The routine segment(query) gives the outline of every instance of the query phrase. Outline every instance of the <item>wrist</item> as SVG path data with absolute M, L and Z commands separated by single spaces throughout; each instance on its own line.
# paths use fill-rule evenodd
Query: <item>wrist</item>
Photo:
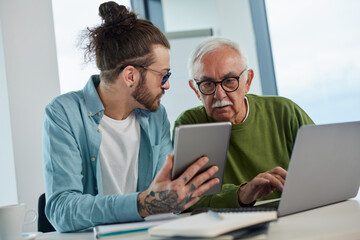
M 140 192 L 137 196 L 137 208 L 139 215 L 143 218 L 144 218 L 150 215 L 146 209 L 145 204 L 145 198 L 147 194 L 146 191 L 142 191 L 144 192 Z
M 246 181 L 245 183 L 241 184 L 238 190 L 238 201 L 240 206 L 243 207 L 250 207 L 254 206 L 254 205 L 256 202 L 256 200 L 253 201 L 249 203 L 243 203 L 241 196 L 245 195 L 244 194 L 247 183 Z

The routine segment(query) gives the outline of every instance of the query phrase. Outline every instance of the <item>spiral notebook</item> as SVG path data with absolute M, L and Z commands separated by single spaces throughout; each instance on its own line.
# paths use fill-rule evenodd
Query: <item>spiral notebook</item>
M 148 231 L 151 236 L 164 237 L 189 237 L 210 238 L 219 236 L 226 233 L 264 223 L 277 220 L 277 213 L 275 209 L 249 208 L 240 208 L 238 209 L 211 209 L 209 211 L 185 217 L 150 228 Z
M 145 232 L 151 227 L 158 225 L 162 223 L 168 222 L 178 218 L 179 216 L 175 214 L 169 213 L 167 214 L 163 214 L 153 215 L 145 218 L 145 221 L 135 222 L 122 223 L 114 224 L 110 224 L 97 226 L 93 228 L 95 239 L 116 239 L 121 237 L 119 236 L 126 234 L 126 235 L 139 233 L 140 232 Z

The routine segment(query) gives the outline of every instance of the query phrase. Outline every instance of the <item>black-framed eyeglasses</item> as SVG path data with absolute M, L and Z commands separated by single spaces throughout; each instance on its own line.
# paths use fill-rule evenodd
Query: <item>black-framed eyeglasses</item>
M 158 73 L 162 76 L 162 78 L 161 85 L 163 86 L 168 80 L 171 75 L 171 72 L 169 71 L 166 73 L 161 72 L 147 67 L 140 65 L 133 65 L 136 67 L 140 67 L 145 69 L 148 70 Z
M 243 73 L 247 71 L 249 67 L 244 67 L 246 68 L 242 71 L 238 77 L 228 77 L 220 81 L 218 81 L 204 80 L 199 82 L 195 79 L 194 79 L 201 93 L 205 95 L 211 95 L 215 93 L 216 91 L 216 86 L 217 84 L 221 84 L 221 86 L 225 92 L 233 92 L 237 90 L 239 86 L 239 80 Z

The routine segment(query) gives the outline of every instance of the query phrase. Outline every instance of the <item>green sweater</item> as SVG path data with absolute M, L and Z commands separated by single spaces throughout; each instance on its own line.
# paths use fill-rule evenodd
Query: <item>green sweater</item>
M 228 150 L 222 192 L 218 194 L 203 197 L 192 209 L 200 207 L 240 207 L 237 198 L 237 191 L 240 184 L 248 182 L 260 173 L 265 172 L 277 166 L 287 169 L 298 129 L 303 125 L 315 124 L 312 120 L 300 107 L 290 100 L 282 97 L 272 96 L 259 96 L 251 94 L 247 94 L 249 105 L 249 114 L 247 119 L 242 123 L 233 125 Z M 203 106 L 198 106 L 182 113 L 175 122 L 174 128 L 179 125 L 201 123 L 216 122 L 216 120 L 208 116 Z M 281 194 L 278 190 L 263 199 L 279 198 Z

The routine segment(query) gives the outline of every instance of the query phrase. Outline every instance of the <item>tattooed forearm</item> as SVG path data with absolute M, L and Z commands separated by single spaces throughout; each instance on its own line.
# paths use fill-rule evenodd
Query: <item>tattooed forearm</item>
M 143 216 L 148 215 L 163 213 L 172 212 L 179 212 L 184 210 L 186 204 L 194 198 L 192 194 L 188 195 L 180 201 L 178 201 L 178 193 L 174 190 L 166 190 L 164 191 L 160 191 L 156 192 L 152 191 L 146 195 L 143 202 L 138 198 L 137 204 L 139 213 Z

